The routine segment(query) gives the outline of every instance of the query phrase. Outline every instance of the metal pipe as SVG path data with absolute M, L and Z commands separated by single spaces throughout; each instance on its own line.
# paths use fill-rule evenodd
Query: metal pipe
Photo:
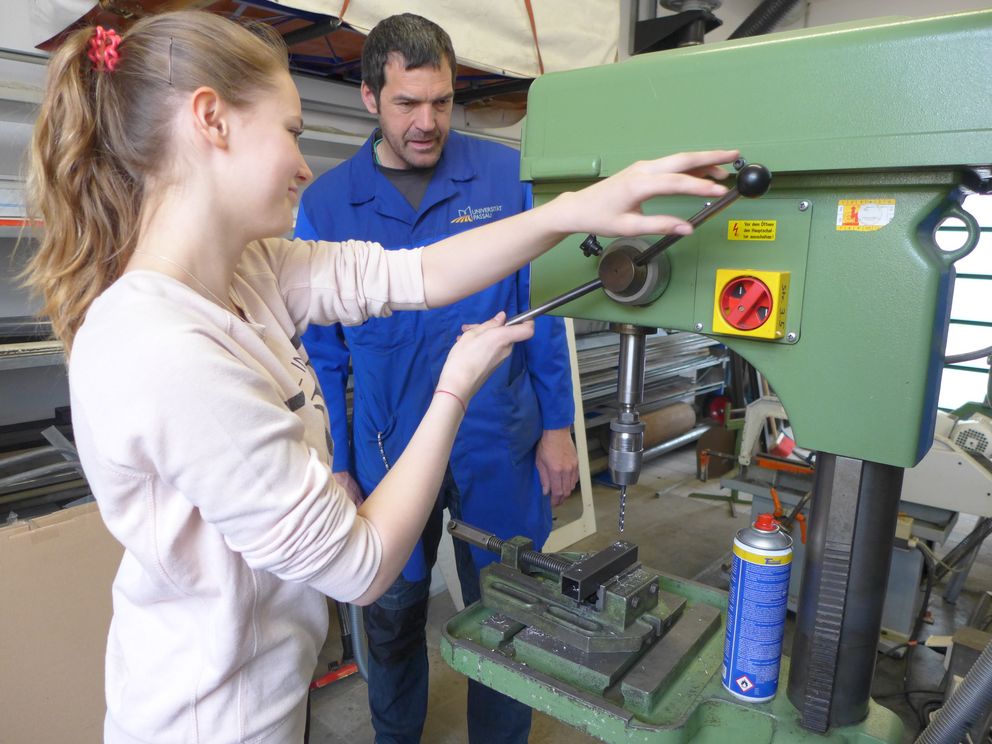
M 57 452 L 56 447 L 46 446 L 26 451 L 0 459 L 0 469 L 4 469 L 10 466 L 21 464 Z
M 539 316 L 558 307 L 581 297 L 603 286 L 603 281 L 597 278 L 556 297 L 541 305 L 517 315 L 507 321 L 506 326 L 518 324 Z
M 49 479 L 40 483 L 33 484 L 28 488 L 12 491 L 5 494 L 0 494 L 0 506 L 6 506 L 23 502 L 36 496 L 65 493 L 72 489 L 81 488 L 85 493 L 89 493 L 89 489 L 85 481 L 79 478 L 74 478 L 70 480 L 55 480 Z
M 25 496 L 19 493 L 12 496 L 0 496 L 0 509 L 7 511 L 23 510 L 38 506 L 55 503 L 72 501 L 90 495 L 90 488 L 85 484 L 54 491 L 49 488 L 33 495 Z M 77 484 L 80 481 L 73 481 L 68 485 Z
M 70 462 L 60 462 L 53 464 L 44 466 L 20 472 L 0 479 L 0 489 L 18 485 L 25 484 L 32 479 L 50 475 L 66 473 L 70 471 L 76 472 L 76 465 Z
M 360 606 L 347 603 L 347 615 L 350 621 L 352 633 L 352 652 L 359 673 L 365 682 L 369 682 L 367 637 L 365 633 L 363 611 Z
M 696 441 L 706 432 L 713 428 L 708 425 L 701 425 L 684 434 L 656 445 L 642 452 L 642 461 L 647 461 L 653 458 L 674 450 L 687 444 Z
M 702 209 L 686 220 L 695 228 L 708 219 L 727 208 L 742 196 L 736 185 L 719 199 L 711 203 L 706 204 Z M 680 240 L 684 235 L 666 235 L 657 241 L 635 260 L 636 265 L 645 265 Z
M 620 334 L 618 369 L 618 401 L 620 405 L 628 410 L 642 402 L 644 383 L 645 337 L 648 329 L 637 326 L 629 326 L 625 325 L 614 329 Z
M 342 25 L 342 21 L 338 18 L 332 17 L 325 20 L 315 22 L 308 26 L 287 33 L 282 37 L 287 48 L 313 39 L 323 37 L 337 30 Z

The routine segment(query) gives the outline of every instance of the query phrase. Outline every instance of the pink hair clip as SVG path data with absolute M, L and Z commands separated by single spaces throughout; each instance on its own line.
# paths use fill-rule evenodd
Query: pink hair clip
M 98 71 L 114 72 L 120 57 L 118 49 L 122 39 L 114 29 L 105 29 L 101 26 L 97 26 L 90 41 L 87 56 Z

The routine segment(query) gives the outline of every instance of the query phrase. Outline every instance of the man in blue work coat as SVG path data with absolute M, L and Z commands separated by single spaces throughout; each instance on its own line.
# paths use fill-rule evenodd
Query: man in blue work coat
M 426 716 L 428 675 L 425 630 L 428 588 L 442 528 L 441 509 L 504 538 L 525 534 L 541 547 L 551 531 L 551 502 L 561 503 L 577 481 L 577 460 L 569 429 L 574 417 L 569 362 L 562 320 L 548 317 L 537 319 L 533 339 L 517 346 L 471 402 L 456 439 L 436 509 L 400 578 L 364 615 L 369 647 L 369 697 L 377 743 L 419 742 Z M 298 238 L 332 240 L 369 239 L 394 250 L 429 244 L 454 233 L 523 211 L 530 205 L 530 189 L 519 182 L 519 154 L 510 148 L 449 132 L 456 61 L 450 39 L 440 27 L 419 16 L 404 14 L 384 19 L 369 34 L 362 54 L 362 99 L 380 126 L 355 156 L 318 179 L 303 195 L 296 230 Z M 502 309 L 510 317 L 528 308 L 528 268 L 454 305 L 424 312 L 397 312 L 387 318 L 374 318 L 357 327 L 312 327 L 303 338 L 322 386 L 332 424 L 335 476 L 357 500 L 373 490 L 406 446 L 429 405 L 444 361 L 464 324 L 484 322 Z M 469 736 L 472 743 L 526 742 L 530 727 L 531 709 L 470 680 L 468 699 Z M 479 570 L 497 557 L 455 540 L 456 562 L 466 604 L 479 599 Z M 345 396 L 350 358 L 354 374 L 353 442 L 349 440 Z

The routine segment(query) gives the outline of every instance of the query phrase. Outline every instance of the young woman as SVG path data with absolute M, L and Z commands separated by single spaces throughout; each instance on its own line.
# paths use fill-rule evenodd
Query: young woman
M 372 244 L 307 243 L 265 238 L 288 231 L 300 190 L 312 176 L 298 149 L 302 110 L 279 38 L 202 12 L 181 12 L 142 19 L 123 38 L 99 28 L 77 31 L 55 53 L 32 147 L 31 197 L 45 233 L 28 275 L 67 351 L 75 438 L 85 470 L 109 530 L 127 548 L 113 588 L 114 614 L 107 647 L 107 742 L 301 742 L 307 687 L 327 626 L 325 595 L 361 604 L 371 602 L 395 579 L 421 531 L 438 489 L 456 429 L 473 394 L 514 343 L 530 336 L 530 326 L 505 327 L 501 316 L 466 331 L 449 356 L 433 403 L 408 448 L 376 491 L 357 508 L 334 483 L 328 464 L 327 415 L 298 336 L 311 323 L 360 323 L 372 316 L 451 303 L 507 275 L 573 232 L 624 235 L 690 232 L 690 226 L 676 217 L 642 215 L 640 202 L 659 194 L 682 193 L 716 198 L 726 190 L 705 177 L 719 177 L 735 151 L 684 154 L 637 164 L 615 177 L 523 214 L 419 250 L 387 252 Z

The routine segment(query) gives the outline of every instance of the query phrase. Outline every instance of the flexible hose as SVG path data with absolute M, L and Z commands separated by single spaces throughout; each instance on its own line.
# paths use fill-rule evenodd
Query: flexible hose
M 347 612 L 352 628 L 352 648 L 354 659 L 360 675 L 367 683 L 369 678 L 368 667 L 368 651 L 364 625 L 362 607 L 349 603 L 347 603 Z
M 935 576 L 938 581 L 974 550 L 980 547 L 984 541 L 992 532 L 992 517 L 981 517 L 972 530 L 961 542 L 946 554 L 935 568 Z
M 977 350 L 956 355 L 946 356 L 944 362 L 946 365 L 957 364 L 978 359 L 992 355 L 992 346 Z
M 760 35 L 772 31 L 786 14 L 799 0 L 764 0 L 740 25 L 728 38 L 733 39 L 743 38 Z
M 932 721 L 916 740 L 915 744 L 956 744 L 963 739 L 967 730 L 992 704 L 992 641 L 985 648 L 961 683 L 938 712 Z

